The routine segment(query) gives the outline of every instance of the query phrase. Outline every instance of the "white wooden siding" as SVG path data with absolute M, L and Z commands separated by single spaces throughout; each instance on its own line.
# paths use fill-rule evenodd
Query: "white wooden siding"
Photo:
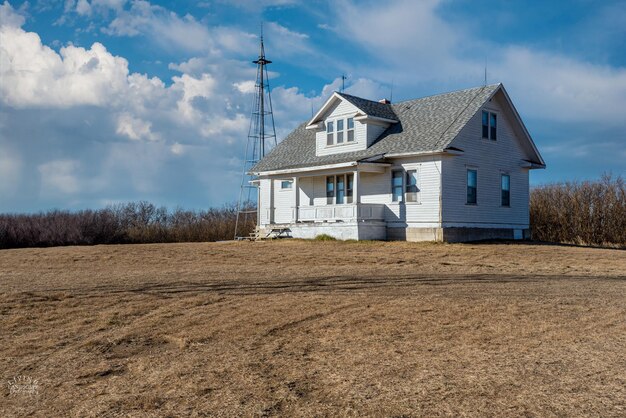
M 492 227 L 500 225 L 504 227 L 515 225 L 526 228 L 529 223 L 528 201 L 529 197 L 529 170 L 521 167 L 522 160 L 527 158 L 512 128 L 511 115 L 503 110 L 503 99 L 499 92 L 483 109 L 497 113 L 497 141 L 482 139 L 482 109 L 478 111 L 450 145 L 465 151 L 463 155 L 447 157 L 443 160 L 443 226 Z M 468 168 L 475 169 L 477 173 L 477 205 L 466 205 L 466 177 Z M 501 207 L 501 174 L 510 174 L 510 207 Z
M 370 123 L 366 127 L 367 147 L 368 147 L 374 143 L 380 136 L 390 125 L 388 124 L 381 125 Z

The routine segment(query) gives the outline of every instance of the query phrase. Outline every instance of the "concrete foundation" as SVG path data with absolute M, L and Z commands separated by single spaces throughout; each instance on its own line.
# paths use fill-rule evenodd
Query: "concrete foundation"
M 530 229 L 493 228 L 463 228 L 459 227 L 437 228 L 417 228 L 413 227 L 403 228 L 397 228 L 389 227 L 387 230 L 387 240 L 417 241 L 461 242 L 463 242 L 498 239 L 517 240 L 530 238 Z
M 463 242 L 498 239 L 517 240 L 530 238 L 530 229 L 494 228 L 466 228 L 458 227 L 436 228 L 398 227 L 387 227 L 387 223 L 380 221 L 362 221 L 360 222 L 335 222 L 283 224 L 277 225 L 268 225 L 261 229 L 261 236 L 265 235 L 273 229 L 287 228 L 290 230 L 289 237 L 305 239 L 313 239 L 319 235 L 328 235 L 340 240 L 365 240 L 416 241 Z
M 379 221 L 363 221 L 359 222 L 334 222 L 306 223 L 306 222 L 284 225 L 269 225 L 261 229 L 263 235 L 275 228 L 285 227 L 290 229 L 290 236 L 294 238 L 309 239 L 313 239 L 319 235 L 328 235 L 340 240 L 386 240 L 387 227 L 385 222 Z

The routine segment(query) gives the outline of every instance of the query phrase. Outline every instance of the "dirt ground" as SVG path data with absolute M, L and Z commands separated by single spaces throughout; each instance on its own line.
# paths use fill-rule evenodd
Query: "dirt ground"
M 626 416 L 626 251 L 526 244 L 434 244 L 366 242 L 313 242 L 287 240 L 271 242 L 208 243 L 0 250 L 0 416 L 101 416 L 495 416 Z M 38 381 L 34 385 L 15 386 L 17 376 Z

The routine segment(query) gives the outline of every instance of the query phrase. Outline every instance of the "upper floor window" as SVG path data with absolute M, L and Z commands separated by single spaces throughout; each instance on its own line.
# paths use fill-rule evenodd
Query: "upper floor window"
M 505 174 L 501 174 L 501 205 L 504 206 L 510 206 L 510 175 Z
M 406 202 L 418 202 L 418 174 L 417 170 L 407 170 L 406 175 Z
M 326 123 L 327 131 L 327 145 L 333 145 L 334 141 L 334 123 L 333 121 L 329 121 Z
M 467 204 L 477 204 L 477 170 L 467 169 Z
M 348 118 L 347 121 L 347 142 L 353 142 L 354 140 L 354 118 Z
M 403 202 L 403 172 L 398 170 L 392 172 L 392 201 L 397 202 Z
M 338 145 L 350 142 L 354 142 L 355 140 L 354 117 L 349 117 L 351 118 L 328 120 L 326 123 L 327 146 Z
M 497 114 L 483 110 L 482 115 L 482 138 L 486 139 L 497 140 Z
M 340 144 L 344 142 L 344 121 L 343 119 L 339 119 L 335 122 L 337 122 L 337 131 L 336 140 L 337 144 Z

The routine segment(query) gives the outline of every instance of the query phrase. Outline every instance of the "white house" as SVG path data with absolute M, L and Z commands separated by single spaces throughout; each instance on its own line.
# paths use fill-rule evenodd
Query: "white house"
M 259 227 L 261 235 L 284 229 L 293 237 L 310 238 L 325 233 L 340 239 L 350 239 L 463 241 L 494 238 L 521 239 L 529 236 L 529 170 L 546 166 L 502 84 L 495 84 L 392 104 L 385 100 L 377 102 L 335 92 L 311 120 L 298 127 L 270 153 L 251 169 L 259 185 Z

